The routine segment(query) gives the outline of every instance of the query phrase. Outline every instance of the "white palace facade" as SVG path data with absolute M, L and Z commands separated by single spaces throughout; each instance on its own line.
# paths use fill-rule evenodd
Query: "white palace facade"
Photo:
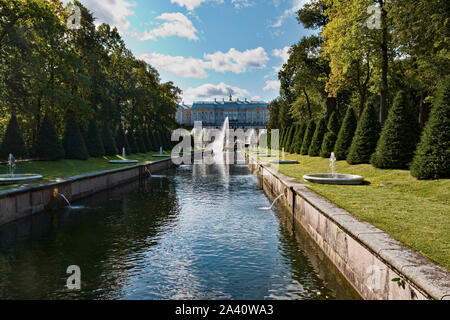
M 183 104 L 179 106 L 175 117 L 178 123 L 184 127 L 193 127 L 195 121 L 202 121 L 203 127 L 210 128 L 221 128 L 226 118 L 229 117 L 230 128 L 239 129 L 237 128 L 247 129 L 251 128 L 258 129 L 262 129 L 266 127 L 269 119 L 269 111 L 267 107 L 267 103 L 261 101 L 235 100 L 230 96 L 228 102 L 223 99 L 220 101 L 216 99 L 213 101 L 199 101 L 195 102 L 190 106 Z

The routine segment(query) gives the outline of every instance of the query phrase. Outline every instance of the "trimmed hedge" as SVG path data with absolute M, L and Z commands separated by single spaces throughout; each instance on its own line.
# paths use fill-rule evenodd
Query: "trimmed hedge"
M 327 128 L 328 132 L 325 134 L 323 142 L 321 148 L 320 156 L 324 158 L 330 158 L 331 154 L 334 150 L 335 145 L 340 128 L 340 122 L 338 117 L 336 113 L 334 112 L 333 112 L 330 117 Z
M 64 159 L 65 153 L 53 123 L 51 120 L 50 115 L 46 114 L 40 127 L 38 132 L 36 148 L 36 154 L 37 158 L 41 160 L 54 161 Z
M 136 141 L 135 136 L 132 131 L 131 129 L 126 135 L 127 137 L 128 142 L 130 147 L 131 153 L 136 154 L 134 153 L 139 153 L 139 149 L 137 144 Z
M 323 117 L 319 122 L 318 126 L 317 126 L 313 137 L 311 143 L 308 154 L 312 157 L 316 157 L 320 155 L 320 153 L 324 136 L 327 130 L 326 120 Z
M 375 153 L 372 155 L 371 162 L 376 168 L 393 169 L 402 169 L 407 168 L 414 155 L 418 141 L 420 131 L 418 121 L 418 117 L 404 91 L 399 91 L 396 97 L 380 136 Z
M 88 126 L 88 130 L 86 134 L 85 141 L 87 150 L 90 157 L 102 157 L 105 155 L 105 151 L 102 140 L 98 131 L 98 128 L 96 124 L 96 121 L 94 119 L 90 121 Z
M 285 152 L 289 152 L 292 139 L 295 134 L 296 127 L 295 126 L 291 126 L 289 129 L 286 140 L 284 148 L 285 148 Z
M 114 156 L 118 154 L 117 146 L 116 145 L 115 140 L 110 129 L 108 125 L 104 124 L 102 131 L 102 139 L 105 151 L 105 155 L 108 156 Z
M 292 149 L 292 153 L 299 154 L 300 154 L 302 144 L 306 129 L 306 126 L 303 122 L 299 127 L 299 128 L 295 135 Z
M 23 136 L 18 123 L 16 116 L 13 114 L 8 124 L 5 135 L 0 148 L 0 157 L 3 159 L 8 159 L 10 153 L 17 159 L 25 159 L 29 157 L 29 154 L 23 138 Z
M 374 105 L 370 103 L 365 108 L 357 127 L 347 158 L 347 162 L 350 164 L 364 164 L 370 163 L 371 156 L 375 151 L 380 132 L 380 124 L 378 120 L 378 115 Z
M 347 157 L 357 126 L 357 119 L 354 111 L 352 108 L 348 108 L 342 125 L 338 135 L 334 150 L 337 160 L 345 160 Z
M 312 120 L 310 120 L 308 124 L 307 128 L 305 132 L 304 137 L 301 148 L 301 154 L 304 155 L 308 155 L 310 145 L 316 129 L 316 123 Z
M 430 117 L 425 127 L 411 167 L 411 174 L 418 179 L 431 179 L 450 178 L 450 88 L 450 77 L 446 79 L 442 88 L 440 89 L 431 109 Z
M 88 160 L 89 156 L 84 139 L 81 133 L 79 126 L 73 113 L 69 113 L 67 119 L 65 132 L 63 140 L 63 145 L 65 152 L 65 158 L 69 159 Z

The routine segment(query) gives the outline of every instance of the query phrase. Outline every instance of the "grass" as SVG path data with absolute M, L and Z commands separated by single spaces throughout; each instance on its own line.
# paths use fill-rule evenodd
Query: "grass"
M 15 173 L 29 173 L 40 174 L 44 176 L 42 180 L 36 180 L 39 182 L 52 181 L 61 178 L 71 177 L 77 175 L 119 168 L 129 166 L 134 164 L 110 164 L 108 160 L 115 160 L 124 159 L 118 155 L 113 157 L 91 158 L 85 161 L 81 160 L 69 160 L 67 159 L 59 161 L 40 161 L 20 162 L 16 164 L 16 169 Z M 150 152 L 152 153 L 138 154 L 134 154 L 126 157 L 129 159 L 137 160 L 140 162 L 164 160 L 164 158 L 153 157 L 154 154 L 159 154 L 159 152 Z M 22 184 L 8 185 L 0 185 L 0 190 L 5 190 L 12 189 L 28 184 L 26 183 L 20 183 Z M 7 173 L 7 169 L 6 165 L 0 166 L 1 173 Z M 36 181 L 28 183 L 31 184 L 36 183 Z
M 350 165 L 345 161 L 340 161 L 335 164 L 336 172 L 340 173 L 362 175 L 368 184 L 357 186 L 342 186 L 309 184 L 308 188 L 321 195 L 362 220 L 370 223 L 389 234 L 399 241 L 422 254 L 436 263 L 445 267 L 450 271 L 450 179 L 421 181 L 411 176 L 409 170 L 389 170 L 377 169 L 370 165 Z M 302 176 L 306 174 L 330 172 L 329 159 L 297 155 L 286 154 L 286 159 L 300 161 L 298 165 L 280 165 L 278 170 L 284 174 L 304 181 Z M 264 162 L 270 158 L 262 158 Z

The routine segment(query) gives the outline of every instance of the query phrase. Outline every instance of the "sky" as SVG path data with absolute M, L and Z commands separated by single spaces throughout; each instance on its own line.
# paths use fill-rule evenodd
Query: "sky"
M 105 22 L 118 28 L 128 47 L 136 57 L 147 62 L 157 69 L 163 82 L 171 81 L 183 91 L 183 103 L 190 104 L 194 101 L 220 99 L 227 97 L 231 92 L 234 98 L 269 101 L 277 97 L 279 93 L 278 71 L 287 60 L 289 47 L 310 33 L 297 22 L 296 13 L 308 0 L 80 0 L 95 15 L 97 24 Z

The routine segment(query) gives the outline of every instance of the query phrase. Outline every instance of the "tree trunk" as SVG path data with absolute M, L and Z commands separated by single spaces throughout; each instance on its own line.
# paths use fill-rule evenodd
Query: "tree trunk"
M 381 64 L 382 72 L 382 78 L 380 96 L 380 112 L 379 119 L 381 124 L 383 125 L 386 119 L 387 102 L 388 82 L 388 63 L 389 65 L 388 56 L 388 39 L 387 20 L 386 22 L 387 17 L 387 13 L 385 9 L 383 0 L 379 0 L 379 4 L 381 9 L 382 36 L 381 50 L 382 54 L 382 66 Z

